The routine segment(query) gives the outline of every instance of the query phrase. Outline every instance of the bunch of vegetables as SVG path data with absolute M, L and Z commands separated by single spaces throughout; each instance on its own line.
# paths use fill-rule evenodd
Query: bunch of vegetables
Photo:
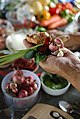
M 75 9 L 74 8 L 72 4 L 68 2 L 64 3 L 58 3 L 58 0 L 31 0 L 27 1 L 25 0 L 23 1 L 17 0 L 19 1 L 15 3 L 18 4 L 14 6 L 16 7 L 13 8 L 14 5 L 13 4 L 12 6 L 10 2 L 10 6 L 9 5 L 8 3 L 8 6 L 6 6 L 6 8 L 7 9 L 9 10 L 9 8 L 7 8 L 8 7 L 9 7 L 11 7 L 13 11 L 15 8 L 17 12 L 18 10 L 18 9 L 23 7 L 25 8 L 25 12 L 23 13 L 24 15 L 21 15 L 21 12 L 20 15 L 18 15 L 17 14 L 17 18 L 21 18 L 19 17 L 18 16 L 23 16 L 25 15 L 26 17 L 26 19 L 28 19 L 29 15 L 30 14 L 35 17 L 37 22 L 34 21 L 30 23 L 29 27 L 34 29 L 36 25 L 38 25 L 39 29 L 37 30 L 44 31 L 46 30 L 44 28 L 48 29 L 52 29 L 57 28 L 63 26 L 64 26 L 69 23 L 73 21 L 74 19 L 75 13 L 76 15 L 77 10 Z M 17 19 L 22 21 L 21 22 L 23 21 L 26 28 L 28 26 L 26 26 L 28 22 L 29 21 L 25 20 L 24 21 L 24 16 L 23 19 Z M 28 9 L 24 6 L 27 5 L 30 7 Z M 34 23 L 39 23 L 37 24 L 36 24 Z M 16 13 L 18 14 L 20 13 Z M 15 25 L 14 27 L 16 27 Z M 17 27 L 19 27 L 18 25 Z M 20 4 L 19 2 L 20 1 Z
M 59 38 L 58 37 L 54 39 L 49 36 L 48 36 L 44 42 L 38 45 L 36 45 L 30 48 L 14 52 L 14 53 L 8 55 L 2 56 L 0 58 L 0 66 L 1 66 L 8 63 L 13 61 L 19 58 L 24 57 L 28 59 L 35 58 L 35 62 L 38 64 L 40 61 L 45 60 L 48 55 L 54 55 L 60 57 L 58 56 L 63 56 L 64 54 L 62 50 L 60 49 L 64 47 L 64 45 L 63 41 Z
M 59 3 L 55 4 L 52 0 L 43 0 L 45 1 L 41 0 L 35 0 L 31 6 L 33 10 L 34 15 L 36 16 L 38 21 L 39 21 L 39 25 L 48 29 L 52 29 L 57 28 L 63 26 L 64 26 L 69 23 L 73 21 L 74 19 L 74 17 L 77 12 L 74 8 L 72 4 L 68 2 L 64 3 Z

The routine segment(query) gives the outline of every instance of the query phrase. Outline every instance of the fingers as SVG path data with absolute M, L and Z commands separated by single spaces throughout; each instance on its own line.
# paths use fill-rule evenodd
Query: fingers
M 74 55 L 74 53 L 68 49 L 64 47 L 60 49 L 63 51 L 64 55 L 64 57 L 68 57 L 72 55 Z
M 39 63 L 39 64 L 42 68 L 48 72 L 56 74 L 59 74 L 60 70 L 58 64 L 59 66 L 59 61 L 56 56 L 49 55 L 51 56 L 48 56 L 46 60 Z
M 64 56 L 63 57 L 59 57 L 51 55 L 48 56 L 46 60 L 39 63 L 42 68 L 47 71 L 53 73 L 60 74 L 61 72 L 62 71 L 63 71 L 66 66 L 67 68 L 68 63 L 70 66 L 71 64 L 75 65 L 75 63 L 78 64 L 80 63 L 80 59 L 76 58 L 76 57 L 73 52 L 72 52 L 66 48 L 62 48 L 63 53 L 64 51 Z
M 26 48 L 29 48 L 33 46 L 34 45 L 30 43 L 25 39 L 24 38 L 23 42 Z

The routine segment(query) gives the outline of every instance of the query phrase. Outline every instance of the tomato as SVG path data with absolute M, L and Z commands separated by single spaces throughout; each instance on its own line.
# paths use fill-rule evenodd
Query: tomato
M 48 11 L 44 10 L 37 16 L 38 20 L 43 21 L 41 20 L 46 20 L 50 19 L 51 15 Z
M 65 4 L 62 4 L 62 10 L 63 12 L 66 8 Z
M 49 11 L 51 15 L 54 15 L 56 12 L 56 8 L 49 8 Z
M 60 13 L 61 9 L 56 7 L 54 8 L 50 8 L 49 11 L 51 15 L 58 14 Z
M 56 14 L 60 14 L 61 10 L 61 8 L 56 8 Z
M 73 5 L 71 3 L 67 2 L 66 4 L 65 2 L 65 7 L 68 9 L 72 10 L 73 9 Z
M 59 3 L 55 6 L 58 8 L 62 9 L 62 3 Z

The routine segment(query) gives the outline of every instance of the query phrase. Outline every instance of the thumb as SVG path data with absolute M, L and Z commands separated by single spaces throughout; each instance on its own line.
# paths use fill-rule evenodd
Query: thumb
M 38 64 L 42 67 L 41 68 L 51 73 L 57 73 L 55 72 L 59 70 L 57 66 L 57 57 L 55 56 L 49 55 L 45 61 L 42 61 Z
M 67 53 L 69 50 L 66 48 L 64 47 L 60 49 L 64 52 L 62 53 Z

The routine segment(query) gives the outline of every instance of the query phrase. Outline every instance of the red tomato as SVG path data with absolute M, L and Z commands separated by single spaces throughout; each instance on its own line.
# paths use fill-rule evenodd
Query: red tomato
M 50 8 L 49 11 L 51 15 L 58 14 L 60 13 L 61 9 L 56 7 L 54 8 Z
M 65 2 L 65 7 L 68 9 L 72 10 L 73 9 L 73 5 L 71 3 L 67 2 L 66 4 Z
M 66 9 L 66 8 L 65 4 L 62 4 L 62 11 Z
M 56 14 L 60 14 L 61 10 L 61 8 L 56 8 Z
M 56 13 L 56 8 L 49 8 L 49 11 L 51 15 L 57 14 Z
M 62 9 L 62 3 L 59 3 L 55 6 L 58 8 Z

